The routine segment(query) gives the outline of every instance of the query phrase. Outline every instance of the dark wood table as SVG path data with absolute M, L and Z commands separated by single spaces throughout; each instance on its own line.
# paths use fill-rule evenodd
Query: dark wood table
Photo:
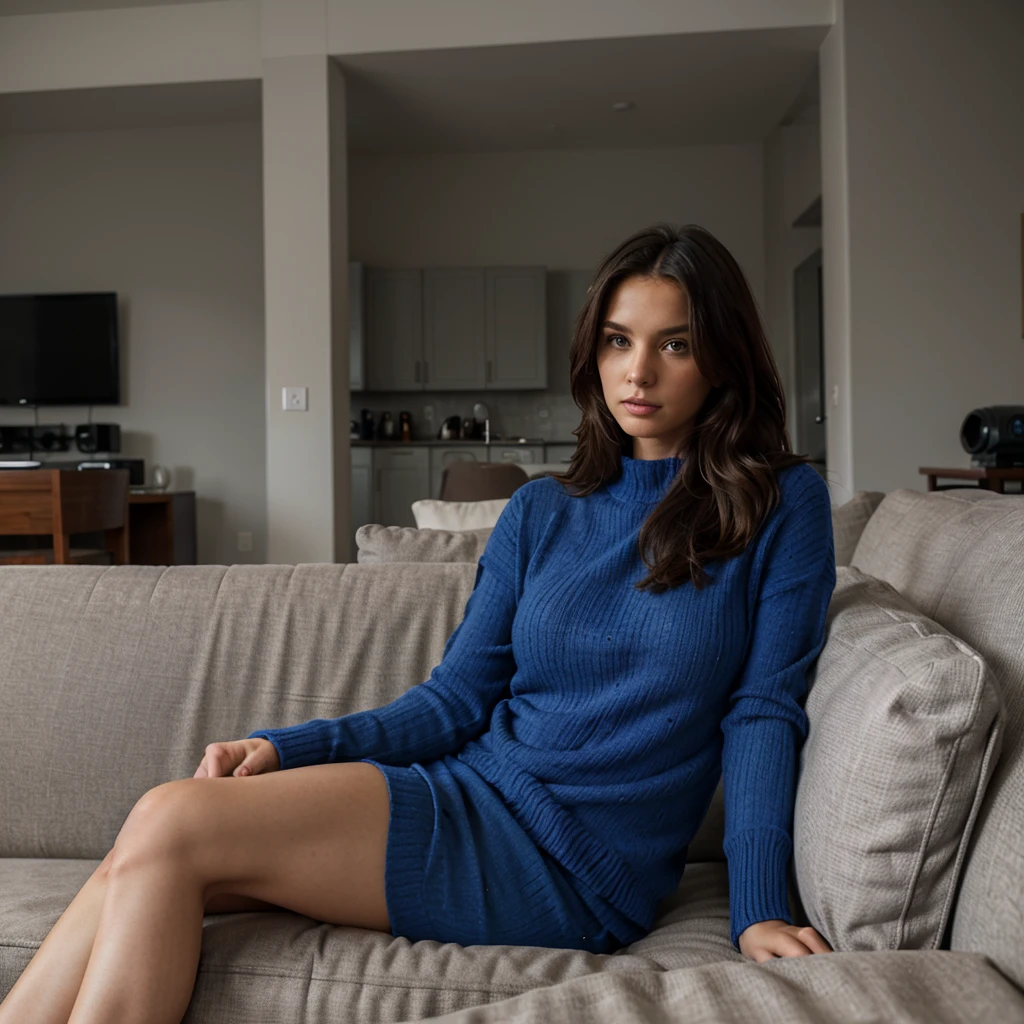
M 188 491 L 129 493 L 129 517 L 130 521 L 129 540 L 131 564 L 161 565 L 197 565 L 197 556 L 195 491 Z
M 942 478 L 977 481 L 977 486 L 999 493 L 1005 493 L 1005 481 L 1019 481 L 1024 489 L 1024 467 L 1007 467 L 1003 468 L 989 467 L 948 468 L 938 467 L 919 467 L 919 473 L 927 476 L 927 491 L 950 489 L 965 485 L 954 484 L 942 486 L 937 484 L 937 479 Z

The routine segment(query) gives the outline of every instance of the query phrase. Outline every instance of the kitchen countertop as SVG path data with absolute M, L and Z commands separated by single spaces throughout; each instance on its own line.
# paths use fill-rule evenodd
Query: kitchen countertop
M 470 446 L 495 446 L 506 447 L 536 445 L 576 445 L 576 439 L 567 440 L 560 440 L 537 438 L 509 438 L 505 439 L 492 437 L 489 444 L 482 439 L 452 439 L 448 440 L 430 439 L 415 439 L 411 441 L 392 440 L 372 440 L 350 439 L 350 446 L 440 446 L 447 447 Z

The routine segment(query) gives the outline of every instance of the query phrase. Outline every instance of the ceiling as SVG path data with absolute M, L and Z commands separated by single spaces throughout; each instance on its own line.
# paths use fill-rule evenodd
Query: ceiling
M 654 147 L 760 141 L 779 125 L 813 117 L 817 106 L 817 50 L 827 26 L 788 29 L 672 35 L 335 56 L 345 75 L 348 142 L 353 154 L 378 154 Z M 261 119 L 261 82 L 254 80 L 64 90 L 0 95 L 0 133 L 113 130 Z M 617 101 L 630 101 L 633 108 L 619 113 L 611 108 Z

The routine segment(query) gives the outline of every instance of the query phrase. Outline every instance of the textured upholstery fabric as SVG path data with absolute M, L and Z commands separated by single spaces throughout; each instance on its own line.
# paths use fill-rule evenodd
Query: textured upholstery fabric
M 884 492 L 866 491 L 862 490 L 855 493 L 851 499 L 842 505 L 834 508 L 832 512 L 834 541 L 837 566 L 845 566 L 849 564 L 864 527 L 879 504 L 885 496 Z
M 801 900 L 810 921 L 836 951 L 939 948 L 975 818 L 1001 748 L 1003 716 L 1000 688 L 990 668 L 973 649 L 919 612 L 889 584 L 849 567 L 839 567 L 828 618 L 826 645 L 812 672 L 806 706 L 810 729 L 802 753 L 794 819 L 794 862 Z
M 163 781 L 191 777 L 209 741 L 241 737 L 266 724 L 290 724 L 382 705 L 429 676 L 461 616 L 477 572 L 475 563 L 395 563 L 382 565 L 37 567 L 0 567 L 0 794 L 0 999 L 113 842 L 134 801 Z M 378 932 L 327 925 L 290 913 L 207 915 L 191 1023 L 237 1021 L 381 1022 L 407 1020 L 491 1001 L 595 971 L 661 970 L 743 958 L 730 944 L 726 864 L 688 864 L 678 891 L 664 900 L 651 934 L 610 956 L 537 947 L 481 946 L 419 942 Z
M 888 494 L 864 529 L 851 565 L 893 584 L 913 605 L 978 651 L 997 675 L 1007 708 L 1003 752 L 985 796 L 972 837 L 953 919 L 951 948 L 987 954 L 999 970 L 1024 988 L 1024 497 L 965 489 L 928 493 L 899 489 Z
M 495 1003 L 430 1019 L 426 1024 L 534 1024 L 550 1022 L 582 1024 L 621 1024 L 640 1021 L 655 1024 L 879 1024 L 1020 1024 L 1024 1019 L 1024 997 L 980 956 L 933 951 L 894 951 L 886 953 L 838 953 L 772 960 L 766 963 L 715 963 L 693 969 L 608 975 L 592 975 Z
M 387 526 L 367 523 L 356 530 L 357 560 L 358 564 L 371 564 L 385 562 L 477 562 L 494 527 L 463 530 L 422 529 L 414 527 Z
M 1003 685 L 1009 712 L 1003 753 L 974 827 L 953 920 L 953 946 L 976 954 L 939 950 L 836 953 L 753 964 L 729 946 L 727 873 L 720 857 L 722 803 L 712 804 L 677 892 L 664 901 L 652 934 L 611 956 L 572 950 L 417 943 L 371 931 L 327 925 L 289 912 L 208 915 L 204 923 L 202 959 L 187 1024 L 298 1020 L 314 1024 L 410 1021 L 480 1006 L 467 1020 L 611 1021 L 928 1022 L 994 1021 L 1024 1024 L 1024 997 L 1003 975 L 1019 981 L 1024 962 L 1024 790 L 1021 737 L 1024 726 L 1024 565 L 1024 503 L 1018 498 L 960 492 L 892 492 L 868 522 L 852 564 L 890 581 L 921 610 L 983 654 Z M 82 566 L 0 567 L 0 995 L 5 994 L 113 841 L 132 804 L 149 789 L 171 779 L 191 777 L 206 744 L 270 724 L 288 724 L 383 704 L 428 676 L 462 614 L 477 569 L 473 563 L 371 565 L 116 567 Z
M 494 526 L 509 498 L 497 498 L 478 501 L 443 501 L 435 499 L 421 499 L 412 503 L 411 508 L 417 528 L 423 528 L 454 530 L 467 530 Z

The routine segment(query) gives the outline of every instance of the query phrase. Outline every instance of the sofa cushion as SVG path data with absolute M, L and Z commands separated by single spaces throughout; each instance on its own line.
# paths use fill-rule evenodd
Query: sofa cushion
M 477 562 L 494 527 L 460 530 L 450 530 L 365 524 L 356 530 L 357 561 L 360 565 L 386 562 Z
M 1001 747 L 1004 720 L 1000 690 L 992 671 L 976 651 L 918 611 L 889 584 L 849 567 L 840 567 L 827 618 L 826 644 L 810 674 L 806 710 L 810 729 L 802 751 L 794 819 L 794 867 L 804 909 L 813 926 L 839 951 L 938 948 L 943 937 L 975 819 Z
M 411 506 L 416 526 L 422 528 L 457 530 L 466 530 L 487 527 L 493 527 L 509 499 L 502 498 L 477 501 L 443 501 L 435 499 L 421 499 L 413 502 Z
M 1024 498 L 1019 495 L 1000 495 L 978 489 L 961 489 L 929 493 L 900 489 L 888 493 L 866 526 L 852 560 L 854 566 L 891 583 L 919 609 L 977 650 L 992 668 L 1002 687 L 1007 713 L 1003 752 L 980 810 L 953 916 L 951 948 L 985 953 L 1002 972 L 1024 989 L 1024 794 Z
M 485 1004 L 594 973 L 652 973 L 725 961 L 737 963 L 746 959 L 730 944 L 727 872 L 724 865 L 688 865 L 679 891 L 663 900 L 653 931 L 643 939 L 613 954 L 592 954 L 583 950 L 505 945 L 470 946 L 427 940 L 413 941 L 372 930 L 327 924 L 287 910 L 206 915 L 203 924 L 202 951 L 187 1020 L 192 1024 L 225 1021 L 322 1021 L 373 1024 L 411 1020 Z M 0 1000 L 10 989 L 50 930 L 99 862 L 94 860 L 0 858 Z
M 944 951 L 893 951 L 884 953 L 835 953 L 772 959 L 765 962 L 722 963 L 658 972 L 593 974 L 477 1008 L 430 1018 L 419 1024 L 535 1024 L 542 1021 L 563 1024 L 617 1024 L 635 1022 L 694 1024 L 909 1024 L 980 1024 L 1020 1024 L 1024 1019 L 1024 996 L 980 955 Z
M 832 515 L 836 565 L 841 566 L 849 565 L 859 539 L 869 519 L 885 496 L 884 492 L 862 490 L 855 493 L 851 499 L 840 506 L 833 508 Z

